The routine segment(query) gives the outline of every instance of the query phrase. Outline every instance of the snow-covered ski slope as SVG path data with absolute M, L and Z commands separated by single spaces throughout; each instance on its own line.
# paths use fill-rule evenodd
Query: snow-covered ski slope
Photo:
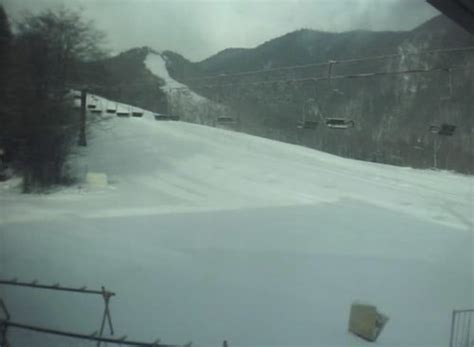
M 196 102 L 202 102 L 208 100 L 203 97 L 193 92 L 185 85 L 173 79 L 169 74 L 166 65 L 166 60 L 161 53 L 149 53 L 145 61 L 145 66 L 155 75 L 159 77 L 164 80 L 165 84 L 164 88 L 166 92 L 171 93 L 174 89 L 179 88 L 188 91 L 188 95 Z
M 109 185 L 103 188 L 82 185 L 39 196 L 19 195 L 17 190 L 4 184 L 0 193 L 0 277 L 15 277 L 67 285 L 97 287 L 103 284 L 119 293 L 112 301 L 112 311 L 117 334 L 127 333 L 130 338 L 150 341 L 159 336 L 164 343 L 181 343 L 191 340 L 198 346 L 219 346 L 225 338 L 234 346 L 350 346 L 366 344 L 346 332 L 350 304 L 357 299 L 375 304 L 391 318 L 377 344 L 381 346 L 446 346 L 448 342 L 451 309 L 473 307 L 473 177 L 445 172 L 424 171 L 349 160 L 305 148 L 229 131 L 180 122 L 155 121 L 148 111 L 142 118 L 111 118 L 96 125 L 89 137 L 89 146 L 74 160 L 78 174 L 87 171 L 107 174 Z M 0 297 L 5 297 L 17 321 L 85 332 L 97 331 L 102 307 L 91 298 L 0 288 Z M 43 346 L 68 345 L 69 341 L 31 334 L 14 334 L 17 344 Z M 109 104 L 100 98 L 98 104 Z
M 160 87 L 167 94 L 168 108 L 168 112 L 185 120 L 193 123 L 209 125 L 214 124 L 217 118 L 229 112 L 230 109 L 221 104 L 215 102 L 197 94 L 185 85 L 173 79 L 169 74 L 167 68 L 167 60 L 166 56 L 160 53 L 150 51 L 144 62 L 146 67 L 150 72 L 164 81 L 164 86 Z
M 77 155 L 78 171 L 106 173 L 110 182 L 108 187 L 99 191 L 90 190 L 86 185 L 66 189 L 50 196 L 34 197 L 13 195 L 14 201 L 21 201 L 18 211 L 11 204 L 7 207 L 9 213 L 2 216 L 4 222 L 55 218 L 68 218 L 72 213 L 82 217 L 95 217 L 158 213 L 237 209 L 251 207 L 310 205 L 343 201 L 357 201 L 413 216 L 428 222 L 460 229 L 469 229 L 472 221 L 473 178 L 464 175 L 391 166 L 346 159 L 306 148 L 230 131 L 180 122 L 155 121 L 152 113 L 143 110 L 144 118 L 124 117 L 104 114 L 105 121 L 95 124 L 89 140 L 89 147 Z M 101 107 L 111 105 L 119 111 L 141 110 L 95 97 L 89 100 Z M 36 204 L 37 200 L 46 200 L 55 207 L 54 211 L 33 209 L 25 215 L 24 204 Z M 2 192 L 2 199 L 9 199 L 10 194 L 7 190 Z M 72 212 L 67 205 L 62 207 L 64 202 L 76 205 Z M 104 203 L 111 196 L 115 196 L 113 204 Z

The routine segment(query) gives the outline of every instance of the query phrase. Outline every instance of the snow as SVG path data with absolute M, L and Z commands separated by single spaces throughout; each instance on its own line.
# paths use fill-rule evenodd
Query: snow
M 166 67 L 166 58 L 159 53 L 149 53 L 145 61 L 145 65 L 155 76 L 159 76 L 161 78 L 165 81 L 165 88 L 168 93 L 171 93 L 173 88 L 181 88 L 186 91 L 188 96 L 195 102 L 203 102 L 208 100 L 193 92 L 185 85 L 176 81 L 170 76 Z
M 354 301 L 365 301 L 376 305 L 391 318 L 376 345 L 383 346 L 446 346 L 449 340 L 450 314 L 453 309 L 473 307 L 473 178 L 455 173 L 397 167 L 346 159 L 305 148 L 229 131 L 181 122 L 153 120 L 153 113 L 146 112 L 142 118 L 121 118 L 104 114 L 104 121 L 96 123 L 88 139 L 90 145 L 76 156 L 70 165 L 84 179 L 88 172 L 106 174 L 108 183 L 106 187 L 81 185 L 57 191 L 47 195 L 20 195 L 13 180 L 0 185 L 0 276 L 75 286 L 106 287 L 118 292 L 110 304 L 117 335 L 126 334 L 136 340 L 152 341 L 158 337 L 165 343 L 184 343 L 191 340 L 198 346 L 220 346 L 225 338 L 231 346 L 342 346 L 367 344 L 346 332 L 350 305 Z M 16 321 L 84 332 L 98 330 L 102 308 L 100 298 L 0 287 L 0 297 L 4 297 Z M 18 345 L 54 346 L 71 345 L 69 340 L 11 332 Z M 106 105 L 109 101 L 97 97 L 97 104 Z
M 161 78 L 166 83 L 161 89 L 167 94 L 169 106 L 168 113 L 179 116 L 183 120 L 199 124 L 210 125 L 215 124 L 217 118 L 230 112 L 228 108 L 221 104 L 217 103 L 197 94 L 185 85 L 173 79 L 169 74 L 166 66 L 167 62 L 165 56 L 159 53 L 150 52 L 145 60 L 145 66 L 156 76 Z

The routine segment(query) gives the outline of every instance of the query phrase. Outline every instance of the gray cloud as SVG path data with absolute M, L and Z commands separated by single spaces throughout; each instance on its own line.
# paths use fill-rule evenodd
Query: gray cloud
M 138 46 L 149 46 L 161 50 L 169 49 L 180 53 L 192 60 L 200 60 L 228 47 L 253 47 L 265 41 L 294 30 L 305 28 L 338 32 L 357 29 L 380 30 L 405 30 L 413 28 L 438 13 L 423 0 L 73 0 L 4 0 L 3 2 L 8 12 L 14 17 L 18 17 L 22 10 L 28 9 L 34 12 L 48 7 L 62 4 L 82 9 L 86 17 L 94 20 L 99 28 L 107 33 L 110 46 L 115 52 Z

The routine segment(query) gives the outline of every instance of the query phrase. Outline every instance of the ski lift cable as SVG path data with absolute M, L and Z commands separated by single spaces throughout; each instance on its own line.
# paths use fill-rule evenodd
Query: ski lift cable
M 470 51 L 474 51 L 474 46 L 466 46 L 464 47 L 457 47 L 445 49 L 437 49 L 422 51 L 421 52 L 389 54 L 350 59 L 334 60 L 330 60 L 326 62 L 321 62 L 309 64 L 295 65 L 285 66 L 276 68 L 255 70 L 228 74 L 222 74 L 192 79 L 188 79 L 182 80 L 188 82 L 195 81 L 208 80 L 221 78 L 236 77 L 248 75 L 261 74 L 273 72 L 307 68 L 312 67 L 316 67 L 329 66 L 361 62 L 394 58 L 410 55 L 426 55 L 440 53 L 454 53 Z M 141 85 L 148 84 L 150 83 L 136 82 L 126 82 L 119 85 Z M 94 85 L 88 84 L 87 87 L 98 88 L 105 88 L 101 85 Z M 186 87 L 169 87 L 170 90 L 186 89 Z M 81 89 L 85 88 L 83 86 L 75 85 Z M 117 85 L 113 87 L 119 88 Z
M 469 51 L 474 51 L 474 46 L 467 46 L 463 47 L 456 47 L 445 49 L 436 49 L 410 53 L 401 53 L 381 55 L 349 59 L 335 60 L 330 60 L 326 62 L 320 62 L 308 64 L 284 66 L 282 67 L 268 69 L 252 70 L 234 73 L 214 75 L 205 77 L 182 80 L 188 82 L 223 78 L 247 76 L 248 75 L 262 74 L 280 71 L 293 70 L 314 67 L 321 67 L 330 64 L 336 65 L 355 63 L 377 60 L 381 60 L 400 57 L 410 55 L 426 55 L 440 53 L 455 53 Z
M 256 86 L 261 85 L 279 83 L 294 83 L 317 82 L 329 80 L 355 79 L 362 78 L 366 78 L 395 75 L 412 74 L 427 73 L 441 71 L 464 71 L 472 69 L 472 65 L 468 64 L 468 65 L 445 67 L 438 67 L 426 69 L 416 69 L 392 71 L 382 71 L 365 73 L 341 75 L 334 75 L 310 77 L 287 79 L 275 79 L 262 81 L 246 82 L 240 82 L 209 84 L 201 86 L 199 88 L 219 88 L 231 86 L 237 86 L 252 85 Z M 103 86 L 91 84 L 86 87 L 71 84 L 67 86 L 73 89 L 85 89 L 91 92 L 95 93 L 105 89 L 109 90 L 120 89 L 120 87 L 116 86 L 109 88 Z M 170 87 L 169 90 L 183 90 L 188 89 L 188 87 Z M 37 90 L 34 88 L 26 87 L 21 90 Z M 334 62 L 331 64 L 335 64 L 338 62 Z M 137 82 L 136 85 L 140 85 Z
M 392 71 L 382 71 L 365 73 L 341 75 L 322 76 L 291 79 L 276 79 L 264 81 L 244 82 L 237 82 L 222 84 L 209 84 L 205 87 L 212 88 L 218 88 L 227 86 L 258 85 L 262 85 L 276 83 L 293 83 L 316 82 L 331 80 L 356 79 L 361 78 L 365 78 L 396 75 L 411 74 L 427 73 L 441 71 L 447 71 L 447 68 L 443 67 L 435 67 L 437 68 L 423 69 L 416 69 Z M 473 68 L 469 65 L 449 67 L 450 71 L 461 70 L 468 70 Z
M 383 71 L 363 73 L 343 75 L 331 75 L 330 79 L 339 79 L 362 78 L 378 76 L 417 73 L 423 73 L 441 71 L 468 70 L 473 68 L 470 63 L 465 65 L 446 67 L 438 67 L 426 69 L 413 69 L 393 71 Z M 330 77 L 323 77 L 318 77 L 295 78 L 291 79 L 274 79 L 262 81 L 246 82 L 234 82 L 222 84 L 223 83 L 208 84 L 195 87 L 197 88 L 212 88 L 239 85 L 255 85 L 268 84 L 278 82 L 302 82 L 314 80 L 326 80 Z M 125 84 L 125 83 L 115 85 L 111 87 L 95 84 L 80 85 L 76 84 L 66 84 L 69 89 L 86 90 L 96 93 L 105 90 L 109 91 L 114 90 L 120 91 L 123 86 L 138 86 L 149 85 L 149 83 L 135 82 Z M 190 88 L 186 86 L 180 87 L 168 87 L 168 90 L 172 91 L 177 90 L 186 90 Z M 337 64 L 341 64 L 342 61 L 333 61 L 335 60 L 320 65 L 332 66 Z M 37 90 L 37 88 L 31 87 L 20 87 L 19 90 Z M 62 88 L 52 88 L 51 91 L 58 91 Z M 293 66 L 287 68 L 294 68 L 299 66 Z
M 470 51 L 474 51 L 474 46 L 466 46 L 464 47 L 457 47 L 445 49 L 436 49 L 410 53 L 400 54 L 401 53 L 374 56 L 350 59 L 334 60 L 330 60 L 326 62 L 298 65 L 285 66 L 271 69 L 247 71 L 230 74 L 223 74 L 192 79 L 187 79 L 182 81 L 192 81 L 207 80 L 225 77 L 234 77 L 279 71 L 298 69 L 331 65 L 337 65 L 360 62 L 375 60 L 380 60 L 410 55 L 423 55 L 441 53 L 454 53 Z M 112 87 L 96 84 L 70 83 L 66 84 L 66 88 L 82 90 L 80 89 L 105 89 L 110 90 L 116 88 L 120 89 L 121 86 L 138 85 L 148 85 L 151 83 L 137 82 L 128 82 L 116 85 Z M 36 90 L 38 88 L 28 87 L 26 88 L 19 88 L 25 90 Z M 186 89 L 186 87 L 171 87 L 170 89 Z M 60 90 L 62 88 L 56 88 L 56 90 Z

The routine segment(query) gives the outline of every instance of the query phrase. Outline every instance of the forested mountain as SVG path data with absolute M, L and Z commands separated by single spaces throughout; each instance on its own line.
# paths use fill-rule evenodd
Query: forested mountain
M 116 56 L 96 61 L 81 63 L 77 64 L 71 77 L 72 81 L 79 86 L 84 85 L 91 87 L 89 91 L 114 100 L 126 102 L 132 105 L 138 106 L 158 112 L 167 112 L 167 101 L 165 92 L 159 88 L 164 85 L 164 81 L 150 72 L 145 66 L 144 62 L 147 56 L 152 50 L 146 47 L 131 49 Z
M 191 85 L 196 91 L 233 107 L 238 115 L 242 131 L 300 144 L 344 156 L 393 164 L 450 169 L 466 172 L 473 172 L 472 142 L 473 84 L 472 66 L 474 50 L 447 53 L 419 54 L 431 50 L 474 46 L 474 38 L 444 16 L 438 16 L 410 31 L 389 32 L 356 31 L 340 33 L 330 33 L 305 29 L 293 32 L 265 43 L 253 49 L 228 49 L 200 62 L 192 63 L 173 53 L 166 53 L 169 57 L 168 69 L 175 78 Z M 327 76 L 328 65 L 279 70 L 278 67 L 312 64 L 384 55 L 398 55 L 391 58 L 333 64 L 332 77 L 366 73 L 417 70 L 436 70 L 428 73 L 396 74 L 363 78 L 344 78 L 314 83 L 309 81 L 291 83 L 282 81 Z M 329 129 L 320 123 L 331 117 L 349 119 L 355 121 L 355 128 L 343 131 Z M 430 125 L 438 125 L 448 123 L 458 126 L 453 137 L 434 135 L 428 131 Z M 298 130 L 297 125 L 302 119 L 320 121 L 315 130 Z M 266 70 L 268 73 L 232 75 L 238 72 Z M 211 79 L 198 79 L 204 76 L 216 76 Z
M 302 29 L 271 40 L 253 49 L 229 48 L 200 62 L 192 62 L 177 53 L 166 51 L 161 53 L 166 60 L 169 74 L 198 93 L 216 102 L 227 105 L 228 115 L 236 120 L 240 131 L 307 146 L 343 156 L 392 164 L 426 168 L 435 166 L 439 168 L 472 173 L 474 160 L 472 147 L 473 107 L 471 96 L 474 91 L 472 66 L 474 50 L 444 53 L 423 54 L 425 51 L 474 46 L 474 38 L 444 16 L 438 16 L 410 31 L 394 32 L 357 31 L 334 33 Z M 156 88 L 161 82 L 149 74 L 143 62 L 150 48 L 130 50 L 114 58 L 88 64 L 86 74 L 81 68 L 80 79 L 108 86 L 103 94 L 139 106 L 165 112 L 169 110 L 163 90 Z M 445 123 L 457 126 L 454 136 L 439 136 L 428 131 L 431 125 L 440 126 Z M 342 130 L 329 129 L 324 122 L 334 118 L 355 122 L 354 128 Z M 328 75 L 328 61 L 336 61 L 331 70 L 332 80 L 311 81 Z M 388 72 L 392 73 L 361 78 L 339 78 L 345 76 Z M 318 123 L 313 129 L 302 129 L 297 126 L 306 120 Z M 395 55 L 390 58 L 362 60 L 357 59 L 383 55 Z M 396 71 L 434 70 L 430 72 L 400 74 Z M 263 70 L 267 72 L 246 74 L 242 72 Z M 284 69 L 277 68 L 301 65 L 305 67 Z M 193 119 L 192 115 L 180 115 L 187 119 Z
M 469 45 L 474 43 L 473 37 L 445 16 L 441 15 L 430 20 L 411 31 L 386 32 L 377 32 L 361 30 L 339 33 L 335 33 L 304 29 L 293 32 L 266 42 L 252 49 L 228 48 L 200 62 L 192 64 L 198 71 L 210 74 L 230 73 L 244 71 L 266 69 L 276 67 L 346 59 L 395 53 L 408 44 L 416 44 L 418 49 L 429 49 Z M 176 63 L 182 63 L 179 59 Z

